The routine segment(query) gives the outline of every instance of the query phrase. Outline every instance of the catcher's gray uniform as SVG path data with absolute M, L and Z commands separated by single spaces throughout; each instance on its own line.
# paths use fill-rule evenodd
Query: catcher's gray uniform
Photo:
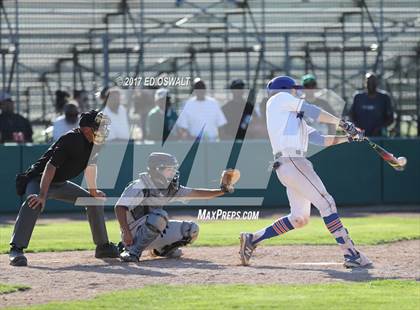
M 170 189 L 157 189 L 148 173 L 141 173 L 138 178 L 129 184 L 118 201 L 115 207 L 120 206 L 127 208 L 126 216 L 129 227 L 134 240 L 132 246 L 126 246 L 126 249 L 133 255 L 139 257 L 144 249 L 154 250 L 154 253 L 162 256 L 166 256 L 179 247 L 193 242 L 198 237 L 199 227 L 195 222 L 185 221 L 168 220 L 168 216 L 166 212 L 163 208 L 168 202 L 184 201 L 184 197 L 188 195 L 193 189 L 181 186 L 176 190 Z

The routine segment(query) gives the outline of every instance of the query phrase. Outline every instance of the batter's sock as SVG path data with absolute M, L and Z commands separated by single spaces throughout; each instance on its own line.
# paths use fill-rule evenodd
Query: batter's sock
M 330 232 L 334 237 L 336 241 L 340 247 L 343 251 L 344 255 L 349 255 L 354 256 L 358 253 L 354 246 L 354 244 L 349 235 L 347 229 L 343 225 L 337 213 L 334 213 L 326 217 L 323 217 L 324 222 Z
M 295 228 L 293 226 L 287 217 L 283 217 L 278 220 L 271 225 L 253 234 L 253 239 L 252 241 L 254 245 L 266 239 L 268 239 L 285 233 Z

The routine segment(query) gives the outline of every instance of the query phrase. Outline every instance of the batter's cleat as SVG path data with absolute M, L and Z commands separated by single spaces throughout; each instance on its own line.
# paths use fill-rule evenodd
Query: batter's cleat
M 120 259 L 124 262 L 139 262 L 139 257 L 135 255 L 128 253 L 130 252 L 126 250 L 119 255 Z
M 241 264 L 244 266 L 248 266 L 251 258 L 252 254 L 256 247 L 256 245 L 253 245 L 252 241 L 253 237 L 253 234 L 249 233 L 241 233 L 240 236 L 240 248 L 239 255 L 240 253 Z
M 178 248 L 176 248 L 172 250 L 165 254 L 162 254 L 157 250 L 156 249 L 150 250 L 150 255 L 153 257 L 161 257 L 172 258 L 176 259 L 180 258 L 183 254 L 182 250 Z
M 108 243 L 102 245 L 98 245 L 96 248 L 95 253 L 95 257 L 98 258 L 118 258 L 119 256 L 119 250 L 117 246 L 113 243 L 112 242 L 108 242 Z
M 351 256 L 353 255 L 344 255 L 344 267 L 348 268 L 367 267 L 372 265 L 372 262 L 367 256 L 360 252 L 357 252 L 357 255 Z
M 11 266 L 27 266 L 27 259 L 24 255 L 23 249 L 13 246 L 12 246 L 9 253 L 9 261 Z

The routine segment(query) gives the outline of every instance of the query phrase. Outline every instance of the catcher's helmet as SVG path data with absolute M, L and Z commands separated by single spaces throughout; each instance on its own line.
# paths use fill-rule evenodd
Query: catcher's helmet
M 89 127 L 93 129 L 94 135 L 94 144 L 103 144 L 109 133 L 109 125 L 111 124 L 111 120 L 106 115 L 101 112 L 95 110 L 91 110 L 91 111 L 83 113 L 80 118 L 79 125 L 81 127 Z
M 150 176 L 157 187 L 166 189 L 170 186 L 176 190 L 179 188 L 179 173 L 178 169 L 179 165 L 176 157 L 170 154 L 166 153 L 153 152 L 149 155 L 147 168 Z M 173 177 L 168 179 L 163 175 L 161 171 L 166 168 L 174 168 L 176 171 Z
M 298 85 L 294 79 L 288 76 L 278 76 L 269 81 L 266 88 L 267 90 L 268 96 L 270 97 L 276 93 L 279 92 L 284 91 L 288 92 L 292 89 L 302 89 L 302 86 Z

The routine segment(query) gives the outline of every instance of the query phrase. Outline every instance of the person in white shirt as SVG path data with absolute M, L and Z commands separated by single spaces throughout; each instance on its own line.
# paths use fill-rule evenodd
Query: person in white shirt
M 102 113 L 109 117 L 111 121 L 109 128 L 109 133 L 107 141 L 118 140 L 123 140 L 127 141 L 130 137 L 130 133 L 128 117 L 127 110 L 120 102 L 121 101 L 119 88 L 112 88 L 107 91 L 105 107 Z
M 63 106 L 64 115 L 59 116 L 53 123 L 53 141 L 57 141 L 60 137 L 69 131 L 73 129 L 78 127 L 79 117 L 80 112 L 78 103 L 74 100 L 72 100 L 67 103 Z
M 181 138 L 187 139 L 188 138 L 194 138 L 201 137 L 208 141 L 217 141 L 219 137 L 219 128 L 223 126 L 227 123 L 225 116 L 222 111 L 218 102 L 213 98 L 206 95 L 206 85 L 201 79 L 197 78 L 194 81 L 193 90 L 194 88 L 193 96 L 187 100 L 180 114 L 176 124 L 179 130 Z
M 343 121 L 315 105 L 310 104 L 298 96 L 297 88 L 301 88 L 293 79 L 287 76 L 279 76 L 270 81 L 267 86 L 268 96 L 266 115 L 267 119 L 267 127 L 274 157 L 273 169 L 276 173 L 279 180 L 286 188 L 291 210 L 290 214 L 279 219 L 271 225 L 253 234 L 249 233 L 240 233 L 240 256 L 242 265 L 247 265 L 257 244 L 264 240 L 283 234 L 291 230 L 305 226 L 309 222 L 311 203 L 317 208 L 327 228 L 343 251 L 344 257 L 344 266 L 348 268 L 368 266 L 372 263 L 364 254 L 356 250 L 347 230 L 343 225 L 337 211 L 334 199 L 327 191 L 321 180 L 313 168 L 312 163 L 305 157 L 309 143 L 327 147 L 333 145 L 354 141 L 363 141 L 363 132 L 351 123 Z M 327 135 L 322 135 L 313 128 L 307 125 L 305 118 L 309 118 L 317 122 L 339 126 L 348 134 L 343 136 Z

